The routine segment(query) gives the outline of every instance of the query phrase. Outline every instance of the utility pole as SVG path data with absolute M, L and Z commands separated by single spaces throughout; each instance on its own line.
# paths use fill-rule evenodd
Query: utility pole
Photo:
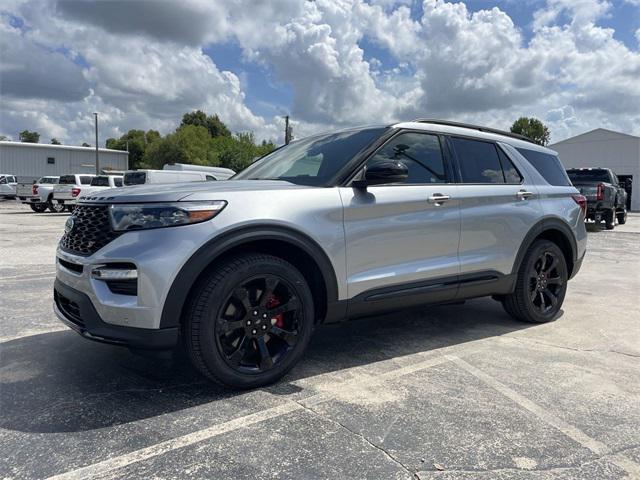
M 98 145 L 98 113 L 94 112 L 95 126 L 95 157 L 96 157 L 95 161 L 96 175 L 100 174 L 99 160 Z
M 292 138 L 292 127 L 290 127 L 289 122 L 289 117 L 287 114 L 285 117 L 285 144 L 287 144 L 287 145 L 291 142 Z

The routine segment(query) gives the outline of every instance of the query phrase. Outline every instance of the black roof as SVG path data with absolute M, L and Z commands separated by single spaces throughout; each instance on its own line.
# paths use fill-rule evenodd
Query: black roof
M 458 127 L 472 129 L 484 132 L 507 136 L 538 145 L 535 141 L 528 137 L 518 134 L 497 129 L 464 123 L 444 120 L 420 118 L 412 121 L 416 122 Z

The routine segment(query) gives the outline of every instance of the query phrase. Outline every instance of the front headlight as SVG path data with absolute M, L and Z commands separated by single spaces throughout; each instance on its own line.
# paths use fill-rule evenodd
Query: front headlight
M 168 227 L 198 223 L 212 219 L 226 206 L 227 202 L 223 201 L 209 201 L 207 202 L 180 202 L 157 204 L 152 203 L 144 204 L 114 204 L 110 206 L 109 211 L 113 229 L 117 231 L 125 231 Z

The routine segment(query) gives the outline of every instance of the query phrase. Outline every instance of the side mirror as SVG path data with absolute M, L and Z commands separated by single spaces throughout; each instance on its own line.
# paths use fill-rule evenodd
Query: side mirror
M 402 161 L 396 160 L 383 160 L 374 163 L 366 167 L 364 179 L 353 182 L 353 185 L 357 188 L 366 188 L 366 186 L 393 183 L 398 183 L 406 181 L 408 177 L 408 168 Z

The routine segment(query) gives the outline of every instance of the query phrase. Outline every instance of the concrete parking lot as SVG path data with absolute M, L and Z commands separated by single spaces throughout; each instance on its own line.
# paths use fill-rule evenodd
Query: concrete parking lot
M 211 385 L 194 373 L 184 359 L 164 360 L 140 357 L 120 348 L 89 342 L 61 325 L 51 311 L 55 248 L 67 214 L 36 214 L 12 201 L 0 203 L 0 457 L 0 478 L 252 478 L 501 479 L 590 479 L 640 478 L 640 214 L 630 214 L 628 224 L 611 231 L 591 231 L 584 268 L 570 284 L 561 317 L 547 325 L 527 325 L 510 320 L 497 302 L 483 298 L 455 306 L 439 306 L 318 328 L 304 361 L 277 386 L 239 393 Z

